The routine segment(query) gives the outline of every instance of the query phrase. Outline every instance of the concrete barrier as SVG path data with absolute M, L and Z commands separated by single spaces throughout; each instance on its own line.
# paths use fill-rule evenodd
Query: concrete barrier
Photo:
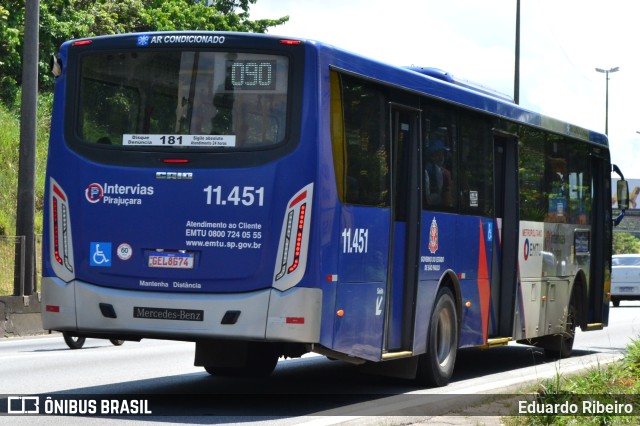
M 0 296 L 0 336 L 5 337 L 19 337 L 45 334 L 50 332 L 43 329 L 40 310 L 41 308 L 40 293 L 28 296 Z

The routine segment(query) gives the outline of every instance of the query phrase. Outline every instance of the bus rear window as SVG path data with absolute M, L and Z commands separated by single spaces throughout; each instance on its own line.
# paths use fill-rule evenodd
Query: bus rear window
M 82 57 L 76 134 L 84 143 L 118 145 L 124 148 L 141 147 L 195 149 L 241 149 L 262 148 L 282 143 L 285 139 L 289 58 L 282 56 L 231 52 L 177 51 L 106 53 Z

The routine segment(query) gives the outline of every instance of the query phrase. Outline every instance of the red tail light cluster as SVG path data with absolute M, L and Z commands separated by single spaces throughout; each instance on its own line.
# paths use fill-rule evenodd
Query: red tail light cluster
M 285 290 L 294 286 L 302 279 L 305 271 L 310 232 L 310 218 L 313 190 L 313 184 L 309 184 L 300 190 L 288 201 L 283 223 L 276 261 L 273 286 L 278 289 Z M 291 240 L 295 233 L 295 240 Z
M 50 228 L 49 233 L 51 265 L 58 276 L 66 281 L 73 279 L 74 268 L 72 244 L 71 229 L 68 198 L 60 186 L 51 178 L 50 187 L 50 193 L 49 224 Z

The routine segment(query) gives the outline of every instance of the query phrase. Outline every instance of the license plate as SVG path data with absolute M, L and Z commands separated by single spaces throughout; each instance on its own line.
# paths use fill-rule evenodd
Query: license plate
M 635 288 L 633 287 L 619 287 L 618 290 L 619 292 L 626 293 L 634 292 L 635 290 Z
M 158 252 L 150 254 L 148 260 L 148 266 L 151 268 L 163 268 L 186 269 L 192 269 L 194 265 L 194 258 L 193 253 Z

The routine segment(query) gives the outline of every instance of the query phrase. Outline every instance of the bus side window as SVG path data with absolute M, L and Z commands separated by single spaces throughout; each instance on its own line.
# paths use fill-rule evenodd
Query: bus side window
M 386 111 L 384 95 L 378 88 L 350 77 L 341 76 L 344 125 L 344 142 L 346 146 L 345 173 L 345 202 L 352 204 L 385 207 L 389 205 L 389 154 L 388 138 L 386 136 Z
M 422 190 L 423 194 L 423 208 L 429 210 L 448 211 L 457 206 L 456 186 L 457 182 L 455 142 L 455 127 L 452 123 L 451 113 L 447 110 L 425 108 L 425 119 L 423 123 L 423 131 L 424 137 L 422 142 L 423 164 Z
M 459 177 L 460 185 L 460 206 L 462 211 L 472 214 L 490 216 L 493 212 L 493 170 L 494 165 L 493 144 L 489 122 L 468 114 L 460 114 L 458 127 L 459 133 L 459 147 L 461 162 Z
M 590 223 L 591 199 L 591 174 L 588 151 L 585 147 L 575 143 L 571 143 L 571 152 L 569 156 L 569 171 L 568 175 L 569 187 L 569 219 L 571 223 L 585 225 Z
M 453 183 L 452 174 L 445 164 L 450 150 L 445 145 L 443 141 L 436 136 L 430 140 L 426 148 L 427 155 L 424 176 L 424 183 L 425 201 L 428 206 L 432 206 L 447 207 L 452 205 L 453 199 Z
M 568 188 L 567 159 L 564 153 L 564 139 L 551 137 L 546 141 L 545 172 L 544 177 L 547 196 L 547 213 L 545 221 L 556 223 L 566 223 L 568 212 Z
M 539 178 L 545 175 L 545 155 L 544 146 L 545 136 L 542 131 L 521 126 L 518 132 L 519 166 L 520 208 L 520 216 L 521 220 L 542 222 L 545 218 L 548 208 L 547 204 L 545 183 Z

